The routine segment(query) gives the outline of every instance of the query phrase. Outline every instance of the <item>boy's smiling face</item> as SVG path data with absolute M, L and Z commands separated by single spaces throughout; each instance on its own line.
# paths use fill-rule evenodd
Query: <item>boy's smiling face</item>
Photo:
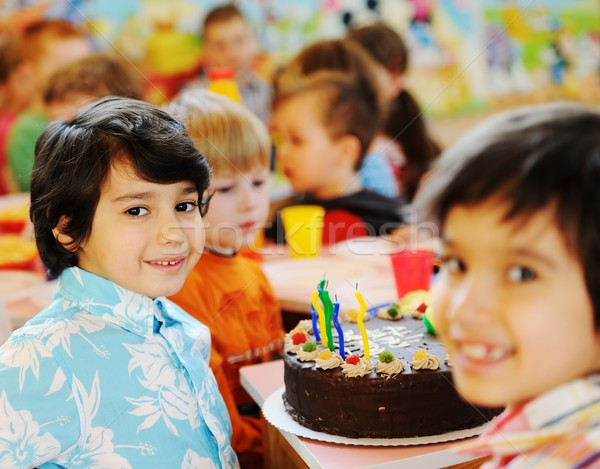
M 568 249 L 556 224 L 554 210 L 550 208 L 536 213 L 526 219 L 502 221 L 507 206 L 494 200 L 472 206 L 455 206 L 449 212 L 443 227 L 443 265 L 433 289 L 435 322 L 452 358 L 454 380 L 463 397 L 477 404 L 493 406 L 519 404 L 560 384 L 600 369 L 600 334 L 594 329 L 593 308 L 587 291 L 582 264 Z
M 188 274 L 200 257 L 204 244 L 202 219 L 198 207 L 198 193 L 195 185 L 188 180 L 171 184 L 160 184 L 147 181 L 137 177 L 128 163 L 117 163 L 111 170 L 97 206 L 89 238 L 78 249 L 78 266 L 130 290 L 153 298 L 175 294 L 182 286 Z

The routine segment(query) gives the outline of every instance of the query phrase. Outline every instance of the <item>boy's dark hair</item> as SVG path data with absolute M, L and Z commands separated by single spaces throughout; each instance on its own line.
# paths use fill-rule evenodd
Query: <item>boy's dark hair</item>
M 540 210 L 551 208 L 555 211 L 556 222 L 567 246 L 579 260 L 583 268 L 587 289 L 594 309 L 596 329 L 600 329 L 600 192 L 597 185 L 600 180 L 600 112 L 577 104 L 563 102 L 528 107 L 502 113 L 480 125 L 444 153 L 417 197 L 415 206 L 422 214 L 438 223 L 442 232 L 447 215 L 454 206 L 478 204 L 494 198 L 507 202 L 506 219 L 526 222 L 526 218 Z
M 148 181 L 165 184 L 187 181 L 194 182 L 201 198 L 207 188 L 210 180 L 210 170 L 201 154 L 196 150 L 183 125 L 167 113 L 148 103 L 126 98 L 106 97 L 83 109 L 68 121 L 54 121 L 44 131 L 36 143 L 34 164 L 31 187 L 31 203 L 30 216 L 34 226 L 36 242 L 42 261 L 53 275 L 59 275 L 65 268 L 78 265 L 77 253 L 69 249 L 75 249 L 88 238 L 101 192 L 113 165 L 126 159 L 140 177 Z M 64 215 L 66 223 L 60 230 L 73 239 L 75 243 L 64 248 L 55 238 L 52 232 Z
M 95 97 L 112 96 L 117 96 L 137 99 L 141 99 L 142 91 L 140 78 L 130 65 L 120 59 L 104 54 L 94 54 L 64 65 L 53 73 L 49 79 L 44 92 L 44 102 L 49 103 L 63 100 L 71 93 L 80 93 Z
M 320 113 L 323 125 L 332 139 L 336 139 L 346 135 L 353 135 L 360 141 L 360 153 L 355 165 L 355 171 L 360 167 L 370 144 L 380 126 L 380 110 L 377 99 L 377 93 L 368 81 L 344 72 L 329 70 L 322 70 L 311 74 L 306 77 L 289 76 L 286 80 L 281 80 L 275 107 L 296 96 L 308 94 L 317 94 L 319 103 L 317 111 Z
M 236 5 L 231 3 L 220 6 L 218 6 L 211 10 L 206 16 L 203 23 L 203 31 L 206 31 L 207 28 L 213 24 L 221 22 L 227 21 L 233 18 L 239 18 L 245 21 L 246 19 L 242 13 Z

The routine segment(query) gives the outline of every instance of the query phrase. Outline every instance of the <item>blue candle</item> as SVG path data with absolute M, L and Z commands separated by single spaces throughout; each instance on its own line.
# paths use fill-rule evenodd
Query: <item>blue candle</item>
M 339 346 L 340 354 L 343 360 L 346 360 L 345 354 L 344 347 L 345 349 L 344 341 L 344 337 L 342 328 L 339 322 L 339 315 L 340 303 L 336 301 L 333 304 L 333 322 L 336 329 L 338 333 L 339 341 Z

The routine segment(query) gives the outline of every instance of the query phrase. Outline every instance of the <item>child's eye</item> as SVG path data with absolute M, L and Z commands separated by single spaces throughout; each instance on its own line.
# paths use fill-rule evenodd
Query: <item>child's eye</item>
M 515 283 L 526 282 L 531 281 L 537 278 L 537 274 L 532 270 L 526 267 L 520 266 L 512 266 L 508 271 L 508 275 L 509 281 Z
M 179 203 L 176 207 L 176 211 L 181 212 L 189 212 L 194 210 L 198 205 L 196 202 L 187 201 L 189 202 L 185 202 Z
M 145 215 L 150 212 L 145 208 L 141 207 L 134 207 L 127 210 L 126 211 L 127 214 L 134 217 L 139 217 Z
M 263 187 L 266 183 L 266 179 L 264 179 L 260 178 L 262 179 L 257 179 L 253 180 L 252 185 L 253 183 L 253 187 L 258 188 L 259 188 Z
M 227 186 L 225 186 L 218 188 L 215 189 L 215 192 L 222 193 L 227 193 L 233 190 L 233 186 L 231 185 Z
M 466 265 L 459 258 L 455 257 L 448 256 L 446 257 L 442 257 L 441 262 L 441 268 L 451 273 L 464 273 L 466 270 Z

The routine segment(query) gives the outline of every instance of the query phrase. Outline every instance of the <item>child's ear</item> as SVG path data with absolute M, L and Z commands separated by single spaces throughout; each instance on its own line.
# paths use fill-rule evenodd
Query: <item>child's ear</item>
M 337 140 L 339 147 L 340 152 L 340 156 L 343 161 L 349 162 L 355 167 L 360 155 L 361 151 L 361 145 L 359 140 L 357 136 L 351 135 L 344 135 Z
M 73 238 L 64 232 L 65 228 L 68 224 L 70 219 L 64 215 L 60 217 L 58 224 L 51 230 L 57 242 L 65 249 L 70 251 L 74 251 L 78 248 L 77 244 Z

